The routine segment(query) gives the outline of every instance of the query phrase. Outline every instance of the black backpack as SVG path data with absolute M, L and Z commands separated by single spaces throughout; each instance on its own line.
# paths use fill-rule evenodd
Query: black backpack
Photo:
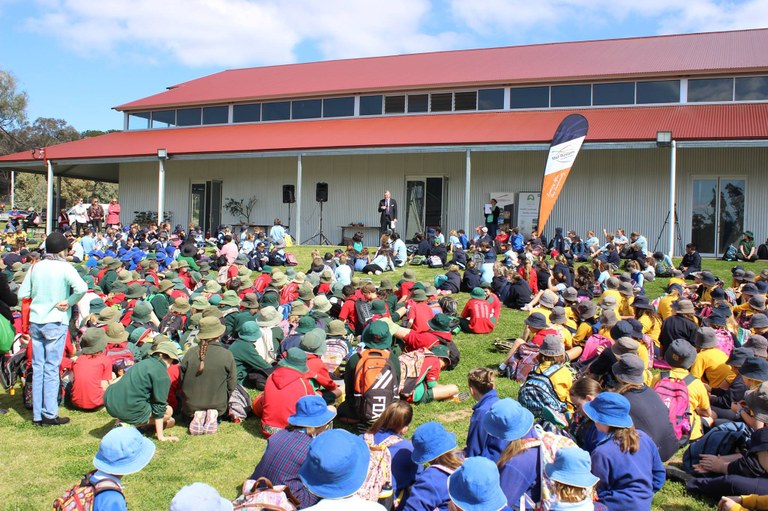
M 181 332 L 183 331 L 186 321 L 186 316 L 170 312 L 161 320 L 158 329 L 160 334 L 164 334 L 173 340 L 179 341 Z
M 357 320 L 356 323 L 356 334 L 360 335 L 371 320 L 373 316 L 371 312 L 370 304 L 367 300 L 361 299 L 357 299 L 355 302 L 355 311 Z

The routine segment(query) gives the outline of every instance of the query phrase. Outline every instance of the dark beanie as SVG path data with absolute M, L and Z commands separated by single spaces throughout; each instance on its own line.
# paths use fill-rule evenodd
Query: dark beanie
M 51 254 L 57 254 L 65 250 L 69 250 L 69 244 L 67 240 L 63 234 L 57 231 L 55 231 L 48 235 L 45 242 L 45 247 L 46 253 Z

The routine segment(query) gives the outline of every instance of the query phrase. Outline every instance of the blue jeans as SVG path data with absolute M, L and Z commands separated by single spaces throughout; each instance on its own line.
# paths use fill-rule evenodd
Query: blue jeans
M 60 368 L 66 341 L 68 325 L 64 323 L 50 323 L 42 324 L 30 323 L 30 330 L 33 355 L 32 359 L 33 379 L 32 385 L 33 405 L 33 420 L 38 421 L 44 417 L 50 419 L 58 417 L 58 397 L 60 386 Z

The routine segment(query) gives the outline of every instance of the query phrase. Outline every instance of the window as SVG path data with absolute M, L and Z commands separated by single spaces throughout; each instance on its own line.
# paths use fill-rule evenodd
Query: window
M 410 113 L 427 112 L 429 104 L 429 96 L 426 94 L 419 94 L 415 95 L 408 95 L 408 112 Z
M 179 109 L 177 112 L 177 122 L 178 126 L 192 126 L 201 124 L 201 108 L 191 108 L 187 109 Z
M 478 91 L 478 110 L 498 110 L 504 108 L 504 89 L 482 89 Z M 458 104 L 458 97 L 457 99 L 457 106 Z
M 733 78 L 718 78 L 716 79 L 690 79 L 688 82 L 688 102 L 694 102 L 725 101 L 733 101 Z
M 285 120 L 290 119 L 291 102 L 284 102 L 263 103 L 262 107 L 262 121 L 268 121 Z
M 323 117 L 337 117 L 354 116 L 354 97 L 342 97 L 340 98 L 335 98 L 323 99 Z
M 456 92 L 454 95 L 454 109 L 457 111 L 477 110 L 477 91 L 472 91 L 470 92 Z
M 237 123 L 248 122 L 256 122 L 260 121 L 261 113 L 261 105 L 257 103 L 253 104 L 248 104 L 234 105 L 233 110 L 233 122 Z
M 637 82 L 637 95 L 636 100 L 637 104 L 670 103 L 678 103 L 680 100 L 680 80 L 668 80 L 666 81 L 659 81 Z
M 431 106 L 430 110 L 433 112 L 448 112 L 452 111 L 453 95 L 452 93 L 437 93 L 431 95 Z
M 359 113 L 361 116 L 366 115 L 382 115 L 382 107 L 383 95 L 374 95 L 372 96 L 361 96 L 359 100 Z
M 763 100 L 768 100 L 768 76 L 758 76 L 756 77 L 752 77 L 736 78 L 735 91 L 735 97 L 736 101 Z
M 401 113 L 405 113 L 405 98 L 404 94 L 399 96 L 387 96 L 384 98 L 385 102 L 385 107 L 384 111 L 386 114 Z
M 148 129 L 150 126 L 150 120 L 151 116 L 150 112 L 137 112 L 129 114 L 128 120 L 128 130 L 141 129 Z
M 512 88 L 510 91 L 510 108 L 545 108 L 549 106 L 549 87 L 521 87 L 519 88 Z
M 635 98 L 635 86 L 634 82 L 622 82 L 618 83 L 593 84 L 593 105 L 613 105 L 634 104 Z
M 319 98 L 314 100 L 300 100 L 292 102 L 292 119 L 301 119 L 320 118 L 322 111 L 322 102 Z
M 156 128 L 173 127 L 176 125 L 176 110 L 161 110 L 159 111 L 152 112 L 152 128 Z
M 591 86 L 587 84 L 581 85 L 564 85 L 551 87 L 551 107 L 587 106 L 591 105 Z
M 207 107 L 203 108 L 203 124 L 207 125 L 214 124 L 225 124 L 229 122 L 229 106 L 215 106 L 213 107 Z

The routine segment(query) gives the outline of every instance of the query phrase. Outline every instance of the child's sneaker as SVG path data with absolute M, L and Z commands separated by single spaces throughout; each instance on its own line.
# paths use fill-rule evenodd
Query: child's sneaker
M 210 409 L 205 412 L 205 422 L 203 430 L 203 434 L 215 434 L 218 429 L 218 411 L 214 409 Z
M 201 435 L 205 433 L 206 419 L 206 411 L 201 410 L 195 412 L 192 420 L 189 426 L 189 433 L 192 435 Z

